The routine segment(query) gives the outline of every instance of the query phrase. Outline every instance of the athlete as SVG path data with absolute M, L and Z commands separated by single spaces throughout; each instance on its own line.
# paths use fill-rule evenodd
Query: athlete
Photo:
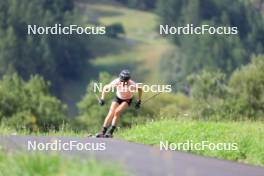
M 116 97 L 114 98 L 108 113 L 104 121 L 103 127 L 101 131 L 95 136 L 99 138 L 104 137 L 109 138 L 113 137 L 113 134 L 116 128 L 116 126 L 117 122 L 120 117 L 121 113 L 125 110 L 130 106 L 132 102 L 133 94 L 138 91 L 138 96 L 136 101 L 135 108 L 140 108 L 142 95 L 142 88 L 138 87 L 136 83 L 132 80 L 131 79 L 130 73 L 128 70 L 124 70 L 119 74 L 119 78 L 114 79 L 112 82 L 105 86 L 104 86 L 99 103 L 101 106 L 105 105 L 105 101 L 104 101 L 106 93 L 112 88 L 116 88 Z

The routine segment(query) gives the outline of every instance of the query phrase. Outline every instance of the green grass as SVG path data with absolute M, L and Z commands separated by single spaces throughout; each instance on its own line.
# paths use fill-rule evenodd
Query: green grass
M 97 176 L 123 176 L 124 174 L 123 169 L 115 165 L 105 164 L 99 162 L 95 160 L 83 160 L 76 158 L 61 156 L 57 154 L 51 154 L 31 153 L 24 154 L 26 153 L 20 153 L 16 154 L 0 152 L 0 176 L 74 176 L 84 176 L 88 175 Z
M 127 37 L 132 38 L 135 40 L 142 41 L 146 41 L 147 37 L 156 33 L 154 30 L 156 26 L 158 19 L 158 17 L 153 13 L 141 11 L 140 10 L 130 9 L 120 5 L 114 5 L 102 3 L 98 3 L 94 4 L 89 4 L 89 6 L 87 6 L 87 10 L 93 13 L 93 14 L 99 22 L 104 23 L 102 24 L 109 25 L 115 23 L 119 23 L 123 24 L 124 27 L 126 32 Z
M 95 132 L 93 131 L 85 131 L 83 130 L 79 131 L 71 130 L 73 129 L 68 126 L 70 125 L 64 125 L 58 130 L 60 131 L 51 130 L 47 132 L 35 131 L 36 132 L 29 131 L 29 130 L 25 128 L 26 129 L 20 129 L 18 130 L 11 126 L 9 126 L 4 123 L 0 123 L 0 134 L 3 135 L 9 136 L 10 135 L 25 135 L 42 136 L 77 136 L 79 137 L 86 136 L 90 135 L 91 132 Z
M 215 143 L 238 143 L 238 151 L 211 151 L 207 149 L 199 151 L 193 150 L 187 151 L 189 152 L 201 155 L 213 157 L 257 165 L 264 166 L 264 126 L 263 122 L 208 122 L 188 121 L 166 120 L 161 121 L 154 122 L 144 125 L 139 125 L 127 130 L 121 131 L 118 134 L 119 137 L 130 141 L 158 146 L 160 145 L 160 141 L 167 141 L 170 143 L 177 143 L 189 141 L 193 141 L 193 143 L 204 141 L 209 141 Z
M 130 68 L 133 72 L 138 81 L 147 81 L 147 83 L 157 83 L 159 78 L 159 62 L 161 57 L 167 50 L 172 48 L 172 45 L 157 33 L 156 28 L 158 25 L 158 18 L 156 14 L 139 10 L 126 8 L 126 7 L 116 4 L 102 3 L 95 3 L 87 5 L 85 10 L 93 14 L 93 18 L 97 20 L 100 24 L 109 25 L 116 23 L 122 24 L 125 30 L 126 39 L 119 39 L 119 40 L 107 38 L 102 38 L 102 44 L 94 46 L 98 47 L 94 49 L 97 53 L 96 58 L 91 61 L 91 64 L 101 70 L 105 70 L 111 73 L 115 73 L 123 68 Z

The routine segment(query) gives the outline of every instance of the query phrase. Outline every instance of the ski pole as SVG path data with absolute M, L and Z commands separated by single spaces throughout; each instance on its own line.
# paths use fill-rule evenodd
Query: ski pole
M 157 93 L 153 95 L 147 99 L 143 101 L 141 105 L 145 104 L 145 103 L 154 98 L 163 92 L 158 92 L 160 93 Z
M 99 103 L 100 101 L 100 99 L 96 93 L 94 91 L 94 94 L 96 97 L 98 101 Z
M 96 92 L 91 89 L 90 89 L 92 93 L 93 91 L 93 93 L 98 101 L 99 102 L 100 102 L 100 98 L 99 97 L 96 93 Z

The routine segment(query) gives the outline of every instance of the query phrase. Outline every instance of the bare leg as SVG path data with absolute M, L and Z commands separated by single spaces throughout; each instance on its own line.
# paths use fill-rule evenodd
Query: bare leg
M 106 127 L 109 127 L 114 116 L 114 115 L 116 108 L 120 105 L 116 102 L 112 102 L 111 106 L 107 115 L 104 121 L 104 125 L 102 126 Z
M 121 114 L 124 110 L 128 108 L 128 103 L 127 102 L 123 102 L 115 109 L 113 118 L 112 122 L 112 126 L 116 126 L 116 124 Z
M 104 121 L 103 127 L 101 131 L 102 132 L 97 133 L 96 136 L 97 137 L 104 137 L 104 136 L 107 131 L 108 127 L 109 127 L 114 116 L 114 113 L 116 109 L 119 105 L 117 102 L 112 102 L 111 106 L 107 115 Z
M 119 119 L 122 112 L 123 111 L 128 107 L 128 106 L 127 102 L 124 102 L 122 103 L 115 109 L 114 114 L 112 121 L 111 127 L 110 128 L 104 136 L 105 137 L 109 138 L 113 137 L 113 132 L 114 132 L 116 128 L 116 124 L 118 120 Z

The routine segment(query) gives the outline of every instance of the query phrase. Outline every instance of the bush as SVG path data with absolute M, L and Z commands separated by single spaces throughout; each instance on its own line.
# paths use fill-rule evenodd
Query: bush
M 18 129 L 27 129 L 31 131 L 47 131 L 51 129 L 58 130 L 60 126 L 66 119 L 66 111 L 67 107 L 61 103 L 58 99 L 50 95 L 49 90 L 49 83 L 45 82 L 43 78 L 39 76 L 32 76 L 30 80 L 26 82 L 21 78 L 15 74 L 11 76 L 4 76 L 2 80 L 0 80 L 0 119 L 5 122 L 5 123 Z
M 217 114 L 221 109 L 223 105 L 223 103 L 226 97 L 228 97 L 228 89 L 226 85 L 226 83 L 225 74 L 222 73 L 218 71 L 219 72 L 211 72 L 204 70 L 199 74 L 197 75 L 191 75 L 188 79 L 191 85 L 191 93 L 193 104 L 193 116 L 196 117 L 204 119 L 212 118 L 214 114 Z
M 240 113 L 244 114 L 250 117 L 255 117 L 260 116 L 264 114 L 264 56 L 253 57 L 251 64 L 244 66 L 240 69 L 236 70 L 232 75 L 229 82 L 229 85 L 232 91 L 232 94 L 237 101 L 237 106 L 234 107 L 237 112 Z
M 157 0 L 116 0 L 123 4 L 127 5 L 128 7 L 142 9 L 147 10 L 151 10 L 155 8 L 156 6 L 156 4 Z
M 111 78 L 109 74 L 107 73 L 100 73 L 98 81 L 92 81 L 88 84 L 86 93 L 82 100 L 77 104 L 77 106 L 79 110 L 79 115 L 75 121 L 75 125 L 78 126 L 78 129 L 85 128 L 93 129 L 98 128 L 98 126 L 102 124 L 105 117 L 108 111 L 108 103 L 110 100 L 109 95 L 106 96 L 106 99 L 107 105 L 103 107 L 98 106 L 98 101 L 96 95 L 100 97 L 100 94 L 97 92 L 94 93 L 93 90 L 94 83 L 101 83 L 104 85 L 110 82 Z
M 113 24 L 112 24 L 106 27 L 106 32 L 107 36 L 114 38 L 119 38 L 117 37 L 121 34 L 125 34 L 125 31 L 122 25 L 123 24 L 117 23 Z
M 192 96 L 194 117 L 204 119 L 215 119 L 219 120 L 224 119 L 234 120 L 245 119 L 254 119 L 263 117 L 264 113 L 264 106 L 263 108 L 264 100 L 264 61 L 263 56 L 258 56 L 260 57 L 253 58 L 251 63 L 241 68 L 236 70 L 231 76 L 230 81 L 226 81 L 225 74 L 218 72 L 214 72 L 202 71 L 200 74 L 190 77 L 189 80 L 192 86 L 191 92 Z

